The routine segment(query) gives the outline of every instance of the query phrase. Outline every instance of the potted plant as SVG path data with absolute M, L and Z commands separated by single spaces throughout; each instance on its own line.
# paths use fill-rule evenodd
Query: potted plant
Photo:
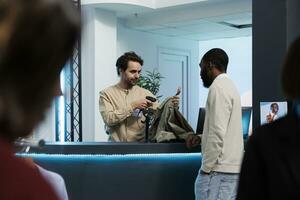
M 159 72 L 157 69 L 155 69 L 151 72 L 152 71 L 146 71 L 145 74 L 143 74 L 141 75 L 139 80 L 137 84 L 139 86 L 150 91 L 151 92 L 159 99 L 163 95 L 156 96 L 159 91 L 160 86 L 160 82 L 162 78 L 164 78 Z

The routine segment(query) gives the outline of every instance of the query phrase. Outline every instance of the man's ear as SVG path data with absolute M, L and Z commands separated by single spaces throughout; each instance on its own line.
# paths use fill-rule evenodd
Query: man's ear
M 119 68 L 118 70 L 119 72 L 120 77 L 123 72 L 124 72 L 122 68 Z
M 216 66 L 215 65 L 212 61 L 209 61 L 208 66 L 209 69 L 211 69 Z

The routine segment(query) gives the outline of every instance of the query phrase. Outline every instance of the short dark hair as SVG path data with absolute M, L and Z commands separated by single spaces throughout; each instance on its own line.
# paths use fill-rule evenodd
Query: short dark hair
M 60 72 L 67 60 L 72 54 L 76 42 L 80 34 L 80 16 L 78 11 L 72 2 L 67 0 L 1 0 L 0 7 L 0 28 L 8 32 L 8 37 L 4 40 L 0 41 L 0 135 L 10 140 L 25 136 L 30 134 L 27 121 L 39 119 L 44 113 L 53 99 L 53 92 L 55 85 L 59 79 Z
M 281 82 L 283 91 L 286 97 L 291 100 L 294 99 L 300 100 L 300 80 L 299 76 L 300 72 L 300 37 L 298 37 L 289 47 L 287 55 L 286 55 L 282 69 L 281 78 Z
M 278 103 L 272 103 L 270 106 L 270 108 L 274 108 L 272 107 L 277 106 L 278 109 L 279 107 Z
M 120 75 L 120 70 L 121 68 L 124 72 L 126 70 L 128 66 L 128 62 L 131 61 L 137 62 L 140 63 L 141 67 L 143 65 L 143 61 L 141 57 L 136 54 L 135 52 L 131 51 L 130 52 L 126 52 L 121 56 L 118 58 L 116 63 L 117 71 L 118 75 Z
M 223 72 L 225 72 L 227 71 L 227 67 L 229 60 L 228 56 L 225 51 L 219 48 L 214 48 L 205 53 L 203 57 L 202 56 L 202 61 L 204 61 L 206 63 L 211 63 L 219 70 Z

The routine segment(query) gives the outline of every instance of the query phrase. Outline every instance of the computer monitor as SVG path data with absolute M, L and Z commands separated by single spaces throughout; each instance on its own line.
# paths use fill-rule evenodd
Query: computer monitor
M 251 118 L 252 111 L 252 107 L 242 107 L 242 122 L 243 134 L 243 138 L 246 139 L 248 138 L 248 135 Z M 203 130 L 205 115 L 205 108 L 201 107 L 199 109 L 198 120 L 196 132 L 198 134 L 202 134 Z
M 198 119 L 196 133 L 198 134 L 202 134 L 203 130 L 205 115 L 205 108 L 201 107 L 199 109 Z
M 248 138 L 249 134 L 249 127 L 251 119 L 252 109 L 252 107 L 242 107 L 242 122 L 243 134 L 243 138 L 246 139 Z

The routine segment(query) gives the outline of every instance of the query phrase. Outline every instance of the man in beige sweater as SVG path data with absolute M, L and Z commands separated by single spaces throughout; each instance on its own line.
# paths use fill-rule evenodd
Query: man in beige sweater
M 203 57 L 200 63 L 201 73 L 201 77 L 204 87 L 209 88 L 206 106 L 206 112 L 203 131 L 199 136 L 191 135 L 186 143 L 189 145 L 194 145 L 201 142 L 202 148 L 202 165 L 195 183 L 195 192 L 196 200 L 224 200 L 235 199 L 236 195 L 237 184 L 243 152 L 243 142 L 241 109 L 240 96 L 234 84 L 226 74 L 228 62 L 228 55 L 221 49 L 215 48 L 207 52 Z
M 140 111 L 143 109 L 150 107 L 154 109 L 158 108 L 158 102 L 152 102 L 145 97 L 150 96 L 156 98 L 151 92 L 136 85 L 139 79 L 142 70 L 143 60 L 134 52 L 127 52 L 120 56 L 116 62 L 117 72 L 120 77 L 120 81 L 116 84 L 105 89 L 100 92 L 99 107 L 100 105 L 100 112 L 106 126 L 106 130 L 109 135 L 109 141 L 122 142 L 133 142 L 142 141 L 144 138 L 145 123 L 141 123 L 145 120 Z M 179 104 L 179 96 L 173 96 L 173 103 L 176 108 Z

